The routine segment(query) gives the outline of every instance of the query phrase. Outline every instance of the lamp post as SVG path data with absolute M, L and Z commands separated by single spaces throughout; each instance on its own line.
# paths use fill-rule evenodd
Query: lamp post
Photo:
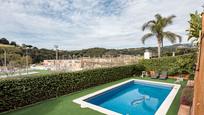
M 56 50 L 56 60 L 58 60 L 58 45 L 54 45 L 54 46 Z
M 29 65 L 28 58 L 28 51 L 29 47 L 26 47 L 26 72 L 28 76 L 28 63 Z
M 6 70 L 7 68 L 7 53 L 5 49 L 3 47 L 4 55 L 4 64 Z
M 27 70 L 28 66 L 27 68 L 28 63 L 27 54 L 27 46 L 26 48 L 26 73 L 28 76 L 28 68 Z
M 25 45 L 25 47 L 24 47 L 26 51 L 25 50 L 26 56 L 26 72 L 28 76 L 28 68 L 29 64 L 28 55 L 28 50 L 32 48 L 32 45 Z
M 54 47 L 56 50 L 56 58 L 54 62 L 55 66 L 55 70 L 57 70 L 57 64 L 56 63 L 58 59 L 58 45 L 54 45 Z

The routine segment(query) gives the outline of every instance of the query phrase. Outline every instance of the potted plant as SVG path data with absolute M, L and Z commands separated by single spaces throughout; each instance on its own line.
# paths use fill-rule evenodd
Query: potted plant
M 190 106 L 192 106 L 193 98 L 193 87 L 185 87 L 182 92 L 181 97 L 180 104 Z
M 178 115 L 184 115 L 185 114 L 186 115 L 190 113 L 190 109 L 192 105 L 193 101 L 193 88 L 191 87 L 185 87 L 182 92 L 180 99 L 180 107 L 178 113 Z

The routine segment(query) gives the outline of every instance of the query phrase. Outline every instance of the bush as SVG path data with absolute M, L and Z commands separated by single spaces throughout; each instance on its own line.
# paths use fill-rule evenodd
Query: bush
M 180 105 L 181 104 L 191 106 L 193 101 L 193 87 L 185 87 L 182 92 L 181 97 Z
M 189 80 L 194 80 L 195 74 L 196 73 L 190 73 L 189 78 Z
M 130 66 L 125 66 L 109 68 L 98 69 L 85 71 L 76 72 L 68 73 L 60 73 L 44 75 L 32 76 L 24 78 L 7 79 L 0 81 L 0 112 L 5 111 L 6 111 L 27 105 L 51 98 L 52 98 L 67 94 L 87 88 L 106 83 L 129 77 L 133 75 L 134 74 L 139 75 L 144 69 L 144 67 L 140 65 L 128 65 Z
M 9 44 L 9 41 L 5 38 L 1 38 L 0 41 L 1 44 Z
M 179 74 L 177 70 L 173 69 L 170 69 L 168 72 L 169 77 L 170 76 L 173 76 Z
M 175 75 L 179 73 L 190 73 L 192 72 L 194 68 L 194 64 L 196 63 L 196 55 L 194 54 L 189 54 L 187 55 L 178 56 L 172 57 L 165 57 L 153 59 L 145 60 L 141 60 L 138 62 L 146 67 L 144 68 L 148 71 L 153 71 L 151 70 L 158 71 L 167 70 L 169 75 Z

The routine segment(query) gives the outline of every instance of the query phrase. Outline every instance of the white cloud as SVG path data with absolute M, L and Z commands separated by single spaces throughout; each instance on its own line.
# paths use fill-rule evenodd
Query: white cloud
M 57 44 L 64 49 L 79 49 L 93 47 L 119 48 L 130 47 L 155 46 L 156 42 L 152 39 L 144 45 L 142 44 L 140 39 L 144 33 L 141 29 L 142 24 L 153 18 L 156 13 L 160 13 L 164 16 L 175 14 L 177 16 L 174 21 L 174 24 L 166 29 L 178 33 L 184 37 L 184 42 L 186 42 L 185 37 L 185 31 L 188 27 L 188 23 L 189 13 L 196 11 L 196 10 L 201 11 L 202 1 L 183 0 L 181 1 L 175 0 L 102 0 L 32 0 L 0 0 L 0 37 L 6 37 L 10 40 L 18 41 L 16 42 L 21 43 L 32 44 L 36 46 L 49 48 L 53 48 L 53 44 Z M 165 44 L 169 44 L 167 41 Z

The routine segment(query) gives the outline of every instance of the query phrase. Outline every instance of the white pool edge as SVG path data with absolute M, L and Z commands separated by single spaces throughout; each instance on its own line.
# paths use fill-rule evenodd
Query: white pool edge
M 157 110 L 155 114 L 156 115 L 166 115 L 166 114 L 168 111 L 172 103 L 180 88 L 180 85 L 178 84 L 167 83 L 152 81 L 143 80 L 135 79 L 132 79 L 125 81 L 111 86 L 97 91 L 95 92 L 81 97 L 73 100 L 74 103 L 81 105 L 81 108 L 89 108 L 102 113 L 109 115 L 120 115 L 122 114 L 106 109 L 101 107 L 87 102 L 85 101 L 84 100 L 97 95 L 104 92 L 117 87 L 132 81 L 136 81 L 141 82 L 154 84 L 167 86 L 171 86 L 172 88 L 171 92 L 169 94 Z

